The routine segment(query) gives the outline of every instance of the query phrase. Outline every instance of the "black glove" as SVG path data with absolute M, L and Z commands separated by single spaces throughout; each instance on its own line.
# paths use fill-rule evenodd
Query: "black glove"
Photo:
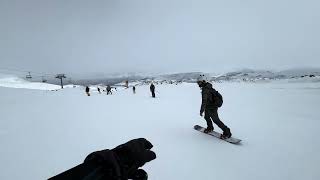
M 140 139 L 134 139 L 111 150 L 119 157 L 120 163 L 120 165 L 122 170 L 122 174 L 125 178 L 129 178 L 133 177 L 137 170 L 141 167 L 147 162 L 154 160 L 156 158 L 156 154 L 152 151 L 150 150 L 153 146 L 149 141 L 143 138 L 138 138 Z
M 149 150 L 154 146 L 150 142 L 143 138 L 134 139 L 111 150 L 107 149 L 101 151 L 97 151 L 92 153 L 88 155 L 83 163 L 77 166 L 49 179 L 50 180 L 107 180 L 128 180 L 128 178 L 136 180 L 147 180 L 147 174 L 144 170 L 140 169 L 145 163 L 155 159 L 156 155 L 153 151 Z
M 121 168 L 119 165 L 119 160 L 115 153 L 110 150 L 106 149 L 105 150 L 99 151 L 94 152 L 88 155 L 84 161 L 84 164 L 92 164 L 96 167 L 101 167 L 104 173 L 104 177 L 108 177 L 110 179 L 118 179 L 120 180 L 122 175 L 121 174 Z

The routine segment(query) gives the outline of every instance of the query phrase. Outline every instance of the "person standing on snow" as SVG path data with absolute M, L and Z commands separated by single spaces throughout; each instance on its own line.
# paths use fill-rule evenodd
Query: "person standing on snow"
M 212 132 L 214 129 L 212 122 L 213 121 L 217 126 L 223 130 L 223 135 L 222 133 L 221 138 L 230 138 L 232 135 L 229 128 L 219 119 L 218 113 L 218 109 L 222 104 L 222 97 L 219 92 L 212 88 L 212 84 L 206 81 L 203 75 L 198 79 L 197 83 L 201 89 L 202 91 L 202 102 L 200 112 L 200 116 L 203 116 L 203 113 L 205 113 L 204 119 L 205 119 L 207 123 L 207 128 L 203 131 L 206 133 Z
M 106 89 L 107 91 L 107 95 L 112 94 L 111 87 L 109 84 Z
M 153 83 L 151 83 L 150 88 L 151 94 L 152 92 L 152 97 L 155 98 L 155 87 Z
M 133 86 L 133 91 L 134 95 L 136 92 L 136 88 L 137 87 Z
M 87 85 L 85 91 L 88 96 L 90 96 L 90 91 L 89 93 L 90 89 Z

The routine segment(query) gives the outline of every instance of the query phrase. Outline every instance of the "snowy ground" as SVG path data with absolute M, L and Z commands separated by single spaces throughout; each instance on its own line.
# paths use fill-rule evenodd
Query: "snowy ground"
M 319 109 L 320 95 L 320 83 L 265 83 L 261 84 L 229 83 L 215 85 L 224 97 L 224 104 L 220 111 L 220 117 L 231 129 L 234 136 L 243 140 L 241 145 L 233 145 L 193 130 L 195 124 L 205 125 L 205 121 L 199 116 L 200 100 L 200 90 L 195 84 L 169 85 L 162 85 L 156 86 L 159 96 L 155 99 L 150 98 L 148 86 L 137 86 L 137 94 L 133 94 L 131 89 L 120 90 L 111 96 L 103 94 L 93 93 L 90 97 L 86 96 L 82 88 L 69 88 L 58 91 L 46 91 L 0 87 L 0 145 L 0 180 L 43 180 L 68 169 L 82 162 L 89 152 L 107 148 L 112 148 L 133 138 L 144 137 L 151 141 L 154 145 L 154 150 L 157 154 L 157 159 L 149 163 L 145 166 L 151 180 L 197 180 L 285 180 L 313 180 L 320 179 L 319 163 L 320 159 L 320 142 L 317 138 L 320 125 L 320 113 Z

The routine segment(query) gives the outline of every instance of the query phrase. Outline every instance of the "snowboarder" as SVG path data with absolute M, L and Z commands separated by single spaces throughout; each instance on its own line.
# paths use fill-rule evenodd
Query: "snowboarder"
M 106 89 L 107 91 L 107 95 L 112 94 L 111 90 L 111 86 L 109 84 Z
M 100 95 L 101 93 L 100 88 L 98 86 L 97 89 L 99 93 Z
M 134 139 L 124 144 L 120 145 L 113 149 L 106 149 L 99 151 L 94 152 L 90 154 L 85 158 L 84 162 L 79 165 L 49 179 L 50 180 L 70 180 L 68 179 L 83 180 L 126 180 L 130 179 L 135 180 L 147 180 L 148 176 L 147 172 L 140 168 L 146 163 L 156 159 L 156 154 L 151 150 L 153 146 L 149 141 L 144 138 L 140 138 L 138 139 Z
M 133 86 L 133 91 L 134 95 L 136 92 L 136 88 L 137 87 Z
M 218 113 L 218 109 L 222 104 L 222 96 L 221 95 L 221 100 L 217 99 L 218 93 L 215 89 L 212 88 L 212 84 L 206 81 L 202 75 L 198 80 L 197 83 L 202 90 L 202 102 L 200 112 L 200 116 L 203 116 L 203 113 L 205 113 L 204 119 L 205 119 L 207 123 L 207 127 L 204 132 L 207 133 L 212 132 L 214 129 L 212 122 L 213 121 L 217 126 L 223 130 L 223 133 L 221 138 L 230 138 L 232 135 L 229 128 L 219 119 Z M 221 103 L 220 105 L 216 105 L 219 104 L 218 100 L 219 101 L 221 101 L 220 103 Z
M 85 90 L 87 95 L 90 96 L 90 89 L 87 85 Z
M 153 83 L 151 83 L 150 88 L 151 94 L 152 92 L 152 97 L 155 98 L 155 87 Z

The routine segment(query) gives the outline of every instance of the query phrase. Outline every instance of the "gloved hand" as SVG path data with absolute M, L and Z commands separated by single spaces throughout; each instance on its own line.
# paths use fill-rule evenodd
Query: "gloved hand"
M 50 180 L 112 180 L 126 180 L 130 179 L 137 180 L 147 180 L 148 177 L 146 172 L 138 168 L 143 166 L 145 163 L 155 159 L 157 154 L 150 150 L 153 146 L 149 141 L 143 138 L 138 139 L 134 139 L 111 150 L 107 149 L 99 151 L 94 152 L 88 155 L 83 163 L 76 166 L 68 170 L 49 179 Z
M 133 179 L 147 179 L 147 174 L 144 170 L 140 169 L 145 163 L 155 159 L 157 154 L 150 150 L 153 146 L 149 141 L 143 138 L 138 139 L 134 139 L 111 150 L 105 149 L 107 150 L 97 151 L 92 153 L 85 158 L 85 163 L 89 162 L 94 163 L 98 166 L 102 166 L 110 174 L 110 169 L 112 169 L 112 177 L 115 179 L 127 180 L 128 178 Z
M 140 138 L 138 139 L 134 139 L 111 150 L 119 157 L 119 159 L 120 165 L 122 169 L 122 176 L 126 177 L 127 178 L 132 178 L 136 175 L 141 176 L 142 171 L 137 169 L 143 166 L 146 162 L 150 162 L 156 158 L 156 154 L 152 151 L 150 150 L 153 146 L 149 141 L 144 138 Z M 137 171 L 140 172 L 140 173 L 137 173 Z

